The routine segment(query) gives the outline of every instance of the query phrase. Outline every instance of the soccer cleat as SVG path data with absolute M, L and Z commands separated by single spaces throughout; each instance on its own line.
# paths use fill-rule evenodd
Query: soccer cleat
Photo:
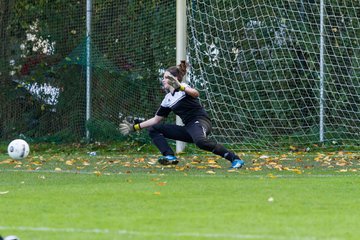
M 179 162 L 175 156 L 171 155 L 165 155 L 167 156 L 162 156 L 158 158 L 158 163 L 160 163 L 162 165 L 175 165 L 179 163 L 177 162 Z
M 232 165 L 231 165 L 230 169 L 238 169 L 243 167 L 245 163 L 243 160 L 239 159 L 236 159 L 232 161 Z

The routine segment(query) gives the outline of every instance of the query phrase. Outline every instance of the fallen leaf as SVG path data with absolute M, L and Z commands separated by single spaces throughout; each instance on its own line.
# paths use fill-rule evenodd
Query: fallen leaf
M 12 162 L 12 160 L 3 160 L 5 161 L 1 161 L 0 164 L 8 164 Z
M 89 161 L 85 160 L 83 162 L 84 167 L 85 166 L 89 166 L 90 165 Z
M 175 170 L 176 168 L 176 171 L 184 171 L 185 169 L 185 167 L 182 167 L 176 166 Z
M 249 169 L 252 171 L 261 171 L 262 170 L 261 167 L 254 167 Z
M 144 158 L 138 158 L 134 159 L 135 164 L 136 163 L 139 163 L 144 162 Z
M 214 165 L 216 164 L 212 165 L 209 165 L 209 167 L 213 168 L 217 168 L 218 169 L 223 168 L 219 165 Z
M 274 175 L 270 173 L 270 174 L 267 175 L 269 178 L 274 179 L 278 177 Z
M 35 161 L 31 162 L 33 165 L 41 165 L 43 164 L 39 161 Z
M 65 163 L 65 164 L 70 166 L 74 164 L 75 160 L 67 160 Z

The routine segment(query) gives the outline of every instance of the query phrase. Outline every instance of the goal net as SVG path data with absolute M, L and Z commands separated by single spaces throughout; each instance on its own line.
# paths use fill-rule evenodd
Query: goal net
M 190 64 L 189 83 L 201 92 L 200 100 L 212 118 L 213 130 L 211 137 L 223 144 L 233 144 L 232 150 L 276 149 L 280 147 L 301 146 L 309 147 L 320 142 L 330 145 L 359 146 L 360 136 L 360 2 L 335 0 L 299 0 L 295 1 L 265 0 L 186 0 L 187 24 L 187 57 Z M 116 128 L 123 119 L 150 118 L 154 115 L 164 95 L 159 81 L 165 68 L 176 65 L 176 0 L 148 1 L 113 1 L 91 0 L 92 9 L 88 11 L 86 1 L 69 0 L 53 1 L 15 1 L 0 1 L 0 71 L 0 140 L 6 141 L 21 137 L 29 141 L 66 142 L 82 142 L 89 131 L 91 142 L 124 141 L 137 144 L 151 143 L 146 131 L 126 137 L 121 136 Z M 87 86 L 87 71 L 90 66 L 91 80 Z M 89 11 L 91 16 L 91 23 L 86 22 Z M 167 121 L 175 122 L 175 117 L 171 116 Z M 90 25 L 90 37 L 88 37 L 87 25 Z
M 192 72 L 190 81 L 201 89 L 203 103 L 212 115 L 214 126 L 214 136 L 219 142 L 239 144 L 250 149 L 269 148 L 281 146 L 303 145 L 308 146 L 321 142 L 333 145 L 343 144 L 351 146 L 359 145 L 360 141 L 360 2 L 332 0 L 318 1 L 301 0 L 297 1 L 263 0 L 249 1 L 245 0 L 219 1 L 199 0 L 188 2 L 188 29 L 189 33 L 188 46 Z
M 5 140 L 22 137 L 29 141 L 64 142 L 101 142 L 127 140 L 117 129 L 119 123 L 125 119 L 132 120 L 137 117 L 142 118 L 149 118 L 153 116 L 162 99 L 163 92 L 160 86 L 160 75 L 165 68 L 175 65 L 176 13 L 175 2 L 171 0 L 159 1 L 112 1 L 92 0 L 88 11 L 86 1 L 17 1 L 0 2 L 0 13 L 0 58 L 0 132 L 0 139 Z M 134 141 L 150 142 L 144 130 L 141 135 L 133 134 Z M 89 85 L 87 71 L 89 66 L 91 75 Z M 90 139 L 85 139 L 86 132 L 90 132 Z M 88 17 L 86 12 L 90 12 L 90 21 Z M 91 37 L 87 37 L 88 29 Z M 90 29 L 86 28 L 89 21 Z M 86 89 L 90 88 L 89 95 Z M 89 112 L 90 118 L 86 119 Z

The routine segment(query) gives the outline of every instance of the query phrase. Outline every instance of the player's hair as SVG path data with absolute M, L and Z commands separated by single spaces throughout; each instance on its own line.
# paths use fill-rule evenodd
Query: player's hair
M 167 71 L 169 72 L 181 82 L 183 78 L 186 74 L 187 70 L 187 65 L 185 60 L 182 60 L 179 65 L 170 67 L 165 71 Z

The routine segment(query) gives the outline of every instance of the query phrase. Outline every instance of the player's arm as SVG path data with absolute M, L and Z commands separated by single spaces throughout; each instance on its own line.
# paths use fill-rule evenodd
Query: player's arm
M 190 87 L 189 85 L 181 83 L 177 80 L 177 78 L 171 75 L 167 76 L 167 77 L 169 85 L 173 87 L 175 89 L 181 91 L 183 91 L 192 97 L 196 98 L 199 97 L 199 92 L 195 89 Z
M 139 129 L 146 128 L 150 127 L 159 123 L 164 119 L 164 117 L 156 115 L 154 117 L 142 122 L 138 124 Z
M 183 91 L 192 97 L 196 98 L 199 97 L 200 94 L 199 93 L 196 89 L 189 87 L 191 86 L 186 86 Z
M 156 115 L 154 117 L 140 123 L 134 124 L 127 122 L 129 121 L 124 120 L 119 126 L 119 130 L 123 135 L 127 135 L 134 131 L 137 131 L 142 129 L 143 128 L 147 128 L 157 124 L 161 122 L 164 118 L 164 117 Z

